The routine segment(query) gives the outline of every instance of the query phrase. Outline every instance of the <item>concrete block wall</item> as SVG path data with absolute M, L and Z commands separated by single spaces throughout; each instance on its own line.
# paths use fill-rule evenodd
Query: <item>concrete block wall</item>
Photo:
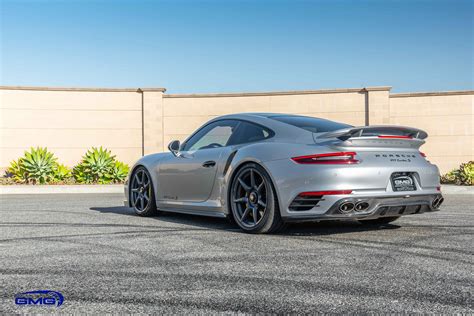
M 413 126 L 426 130 L 430 136 L 422 151 L 445 172 L 466 161 L 473 160 L 474 139 L 473 134 L 474 91 L 436 92 L 428 93 L 390 94 L 390 87 L 374 87 L 351 89 L 249 93 L 197 94 L 164 94 L 164 88 L 139 89 L 38 88 L 34 87 L 0 87 L 0 169 L 7 167 L 10 161 L 19 157 L 31 146 L 45 146 L 55 153 L 61 162 L 71 166 L 78 162 L 86 150 L 93 146 L 103 146 L 112 150 L 121 161 L 131 164 L 144 154 L 165 151 L 169 142 L 174 139 L 183 140 L 198 127 L 210 119 L 225 114 L 243 112 L 270 112 L 300 114 L 325 118 L 358 126 L 368 124 L 374 125 L 389 124 Z
M 469 161 L 474 159 L 474 91 L 459 91 L 455 92 L 416 93 L 402 94 L 390 94 L 390 124 L 411 126 L 415 126 L 428 132 L 429 136 L 426 144 L 422 146 L 421 150 L 426 153 L 428 157 L 432 162 L 437 164 L 442 172 L 446 172 L 454 168 L 458 167 L 460 163 Z
M 163 101 L 164 113 L 163 111 L 164 127 L 163 140 L 164 150 L 170 141 L 176 139 L 182 141 L 197 128 L 210 119 L 225 114 L 245 112 L 269 112 L 299 114 L 318 117 L 322 117 L 355 125 L 365 125 L 365 104 L 367 91 L 363 89 L 340 89 L 338 90 L 294 91 L 283 92 L 218 94 L 164 95 Z M 383 91 L 389 91 L 388 87 L 373 89 Z
M 145 145 L 155 147 L 147 152 L 161 150 L 161 142 L 156 140 L 161 138 L 161 129 L 156 129 L 148 120 L 158 120 L 156 113 L 161 106 L 161 96 L 164 90 L 160 89 L 141 90 L 135 89 L 98 89 L 64 88 L 8 87 L 0 87 L 0 168 L 5 169 L 11 161 L 23 155 L 24 151 L 32 147 L 41 146 L 46 147 L 56 155 L 62 163 L 71 166 L 80 161 L 82 155 L 93 146 L 103 146 L 111 150 L 119 159 L 128 163 L 132 163 L 142 155 L 143 148 L 142 141 L 142 96 L 146 93 L 146 98 L 153 107 L 150 111 L 148 104 L 145 110 L 148 118 L 146 126 L 152 126 L 153 130 L 146 130 L 150 135 L 155 134 L 154 143 L 148 141 Z M 154 93 L 159 96 L 153 98 Z

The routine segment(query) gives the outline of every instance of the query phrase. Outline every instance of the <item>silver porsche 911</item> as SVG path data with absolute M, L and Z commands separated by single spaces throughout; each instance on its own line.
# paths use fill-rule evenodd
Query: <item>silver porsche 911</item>
M 440 190 L 438 167 L 429 162 L 419 148 L 428 134 L 420 129 L 397 126 L 371 126 L 357 127 L 319 118 L 281 114 L 257 113 L 246 113 L 218 117 L 208 122 L 197 130 L 182 143 L 173 140 L 168 147 L 171 152 L 153 154 L 142 157 L 132 168 L 125 186 L 126 206 L 133 207 L 138 215 L 147 216 L 166 211 L 228 218 L 236 222 L 245 232 L 258 233 L 276 232 L 292 221 L 356 219 L 362 223 L 385 224 L 393 221 L 403 215 L 416 214 L 438 210 L 443 200 Z

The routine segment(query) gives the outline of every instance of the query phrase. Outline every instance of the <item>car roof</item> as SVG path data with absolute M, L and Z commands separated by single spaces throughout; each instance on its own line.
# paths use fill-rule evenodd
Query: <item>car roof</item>
M 248 117 L 246 118 L 254 117 L 252 118 L 259 117 L 265 118 L 280 117 L 282 116 L 287 117 L 308 117 L 310 116 L 296 115 L 294 114 L 280 113 L 260 112 L 246 112 L 242 113 L 238 113 L 225 115 L 215 118 L 217 119 L 228 118 L 243 118 Z

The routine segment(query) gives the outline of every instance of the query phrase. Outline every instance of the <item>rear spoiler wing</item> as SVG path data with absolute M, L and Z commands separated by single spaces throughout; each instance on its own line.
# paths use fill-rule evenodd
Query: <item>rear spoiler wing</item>
M 330 142 L 333 146 L 352 147 L 397 148 L 418 148 L 425 143 L 424 139 L 426 139 L 428 135 L 425 131 L 418 129 L 409 127 L 384 125 L 385 126 L 369 126 L 348 128 L 321 134 L 313 134 L 315 142 Z
M 422 140 L 427 138 L 428 134 L 424 131 L 419 129 L 408 127 L 401 126 L 383 125 L 372 125 L 374 126 L 353 127 L 325 133 L 317 136 L 318 139 L 337 138 L 344 141 L 351 138 L 366 137 L 373 137 L 391 139 L 417 139 Z

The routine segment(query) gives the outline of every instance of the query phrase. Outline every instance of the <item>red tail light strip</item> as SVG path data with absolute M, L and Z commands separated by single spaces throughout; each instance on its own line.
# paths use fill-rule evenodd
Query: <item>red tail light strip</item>
M 352 190 L 334 190 L 332 191 L 319 191 L 303 192 L 298 195 L 301 196 L 314 196 L 333 195 L 344 195 L 351 194 L 352 192 Z
M 359 162 L 359 160 L 355 159 L 356 153 L 354 152 L 338 152 L 334 153 L 329 153 L 310 155 L 290 158 L 295 162 L 299 164 L 355 164 Z
M 413 137 L 411 136 L 395 135 L 379 135 L 378 138 L 395 139 L 413 139 Z

